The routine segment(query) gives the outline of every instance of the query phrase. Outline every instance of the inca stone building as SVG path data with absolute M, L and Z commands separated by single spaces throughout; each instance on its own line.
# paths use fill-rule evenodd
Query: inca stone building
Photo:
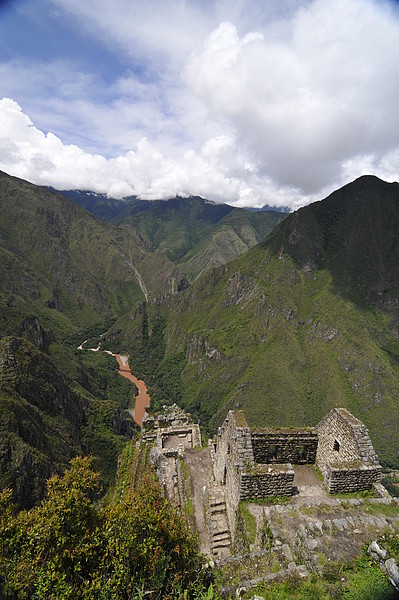
M 344 408 L 335 408 L 314 428 L 272 428 L 250 429 L 241 411 L 230 411 L 218 433 L 217 438 L 211 449 L 214 475 L 216 483 L 224 486 L 228 519 L 232 526 L 235 522 L 235 517 L 240 501 L 282 495 L 292 495 L 294 475 L 293 465 L 304 464 L 315 464 L 323 475 L 326 488 L 330 493 L 359 491 L 369 489 L 380 480 L 382 470 L 365 426 Z

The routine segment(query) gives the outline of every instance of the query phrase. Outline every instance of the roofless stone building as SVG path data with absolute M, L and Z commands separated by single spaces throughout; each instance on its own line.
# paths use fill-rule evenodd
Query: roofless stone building
M 233 532 L 239 501 L 258 499 L 272 496 L 289 495 L 293 493 L 294 470 L 292 465 L 315 464 L 323 475 L 325 487 L 329 493 L 350 492 L 370 489 L 373 484 L 380 481 L 382 470 L 365 425 L 344 408 L 334 408 L 315 428 L 272 428 L 250 429 L 242 411 L 230 411 L 218 433 L 216 440 L 211 449 L 214 475 L 216 483 L 224 487 L 228 519 Z

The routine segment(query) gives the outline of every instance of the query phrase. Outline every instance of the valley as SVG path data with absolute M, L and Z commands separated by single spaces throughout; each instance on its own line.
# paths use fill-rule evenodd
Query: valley
M 146 409 L 150 406 L 151 399 L 148 393 L 147 387 L 144 381 L 140 380 L 134 375 L 132 373 L 129 364 L 127 355 L 116 354 L 108 350 L 104 350 L 105 353 L 115 358 L 119 368 L 118 371 L 119 375 L 133 383 L 139 394 L 132 393 L 133 399 L 133 405 L 128 408 L 127 411 L 139 427 L 141 427 L 143 418 L 146 413 Z M 93 348 L 88 347 L 89 340 L 85 340 L 78 346 L 78 350 L 85 350 L 95 352 L 101 352 L 101 341 L 99 342 L 97 347 Z M 100 338 L 104 336 L 106 334 L 102 334 Z
M 228 410 L 239 406 L 245 413 L 250 425 L 255 426 L 266 421 L 271 425 L 313 425 L 333 406 L 344 406 L 365 422 L 372 435 L 382 463 L 385 467 L 399 465 L 399 413 L 398 348 L 399 248 L 396 232 L 399 225 L 399 184 L 386 184 L 375 178 L 363 177 L 323 201 L 302 209 L 286 218 L 265 241 L 228 265 L 210 270 L 184 292 L 165 302 L 153 303 L 148 306 L 149 329 L 162 319 L 166 323 L 163 335 L 164 354 L 157 367 L 160 381 L 166 379 L 163 368 L 182 357 L 179 394 L 173 398 L 200 420 L 202 426 L 212 433 L 221 425 Z M 141 313 L 127 325 L 124 335 L 134 354 L 143 342 Z
M 93 467 L 100 475 L 102 502 L 129 501 L 144 476 L 151 476 L 151 449 L 135 451 L 145 411 L 151 420 L 175 404 L 199 422 L 204 440 L 214 436 L 230 411 L 241 411 L 251 428 L 274 427 L 313 427 L 336 406 L 345 408 L 366 425 L 384 471 L 399 469 L 399 184 L 388 184 L 374 177 L 362 177 L 323 200 L 289 214 L 244 211 L 224 205 L 213 205 L 197 197 L 148 202 L 133 198 L 122 202 L 92 196 L 91 213 L 63 195 L 2 174 L 0 178 L 0 487 L 13 489 L 12 499 L 18 509 L 35 510 L 46 496 L 46 481 L 52 476 L 62 477 L 74 457 L 92 455 Z M 334 502 L 328 518 L 305 518 L 296 498 L 286 509 L 248 507 L 248 522 L 256 521 L 255 538 L 259 543 L 264 514 L 277 539 L 291 540 L 299 512 L 304 531 L 303 544 L 313 537 L 327 558 L 328 550 L 314 529 L 318 521 L 348 520 L 358 518 L 365 530 L 379 535 L 378 523 L 362 517 L 362 509 L 350 510 Z M 191 449 L 186 458 L 194 492 L 188 522 L 197 521 L 204 548 L 211 548 L 202 514 L 201 495 L 212 466 L 208 450 Z M 324 505 L 330 505 L 321 486 L 304 481 L 298 468 L 296 484 L 306 502 L 307 485 Z M 177 482 L 173 469 L 164 494 L 172 499 Z M 215 539 L 223 545 L 225 521 L 219 521 Z M 279 529 L 283 513 L 295 525 Z M 138 391 L 134 411 L 132 405 L 132 382 Z M 281 556 L 280 566 L 288 573 L 288 561 Z M 216 490 L 211 502 L 218 508 L 220 499 Z M 181 431 L 176 442 L 184 444 Z M 81 205 L 90 200 L 80 195 Z

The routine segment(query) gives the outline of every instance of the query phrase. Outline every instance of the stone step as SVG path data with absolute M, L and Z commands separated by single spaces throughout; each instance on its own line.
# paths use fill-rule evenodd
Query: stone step
M 219 534 L 229 533 L 229 529 L 226 521 L 219 521 L 219 522 L 215 524 L 213 522 L 212 527 L 213 533 L 214 535 Z
M 221 508 L 226 509 L 226 502 L 222 501 L 224 502 L 216 502 L 213 504 L 209 503 L 209 507 L 211 511 L 214 510 L 218 510 Z
M 227 522 L 226 513 L 220 512 L 218 513 L 211 514 L 210 521 L 213 527 L 226 526 Z
M 230 548 L 230 541 L 222 541 L 212 544 L 212 550 L 214 551 L 215 549 L 224 548 Z
M 218 499 L 214 499 L 210 498 L 209 503 L 209 505 L 211 508 L 217 506 L 224 505 L 225 507 L 225 499 L 223 498 Z
M 216 542 L 223 541 L 229 541 L 230 544 L 230 536 L 228 532 L 227 533 L 221 534 L 217 534 L 212 536 L 212 543 L 215 544 Z
M 226 509 L 225 505 L 224 507 L 220 506 L 222 507 L 216 507 L 210 510 L 211 516 L 211 517 L 215 515 L 226 514 Z

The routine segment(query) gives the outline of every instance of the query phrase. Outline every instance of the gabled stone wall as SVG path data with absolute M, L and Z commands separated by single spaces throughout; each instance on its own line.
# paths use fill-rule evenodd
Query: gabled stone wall
M 319 440 L 316 463 L 324 477 L 327 490 L 331 493 L 342 492 L 347 492 L 370 489 L 372 484 L 380 480 L 382 470 L 368 434 L 367 430 L 363 423 L 343 408 L 336 408 L 331 411 L 316 427 Z
M 381 468 L 365 426 L 345 409 L 336 407 L 323 419 L 316 428 L 281 429 L 249 429 L 242 411 L 230 411 L 218 434 L 212 453 L 215 479 L 217 483 L 225 486 L 227 512 L 232 533 L 234 529 L 237 508 L 240 501 L 277 495 L 291 495 L 294 475 L 291 464 L 317 464 L 323 474 L 326 487 L 330 493 L 354 491 L 368 489 L 381 478 Z

